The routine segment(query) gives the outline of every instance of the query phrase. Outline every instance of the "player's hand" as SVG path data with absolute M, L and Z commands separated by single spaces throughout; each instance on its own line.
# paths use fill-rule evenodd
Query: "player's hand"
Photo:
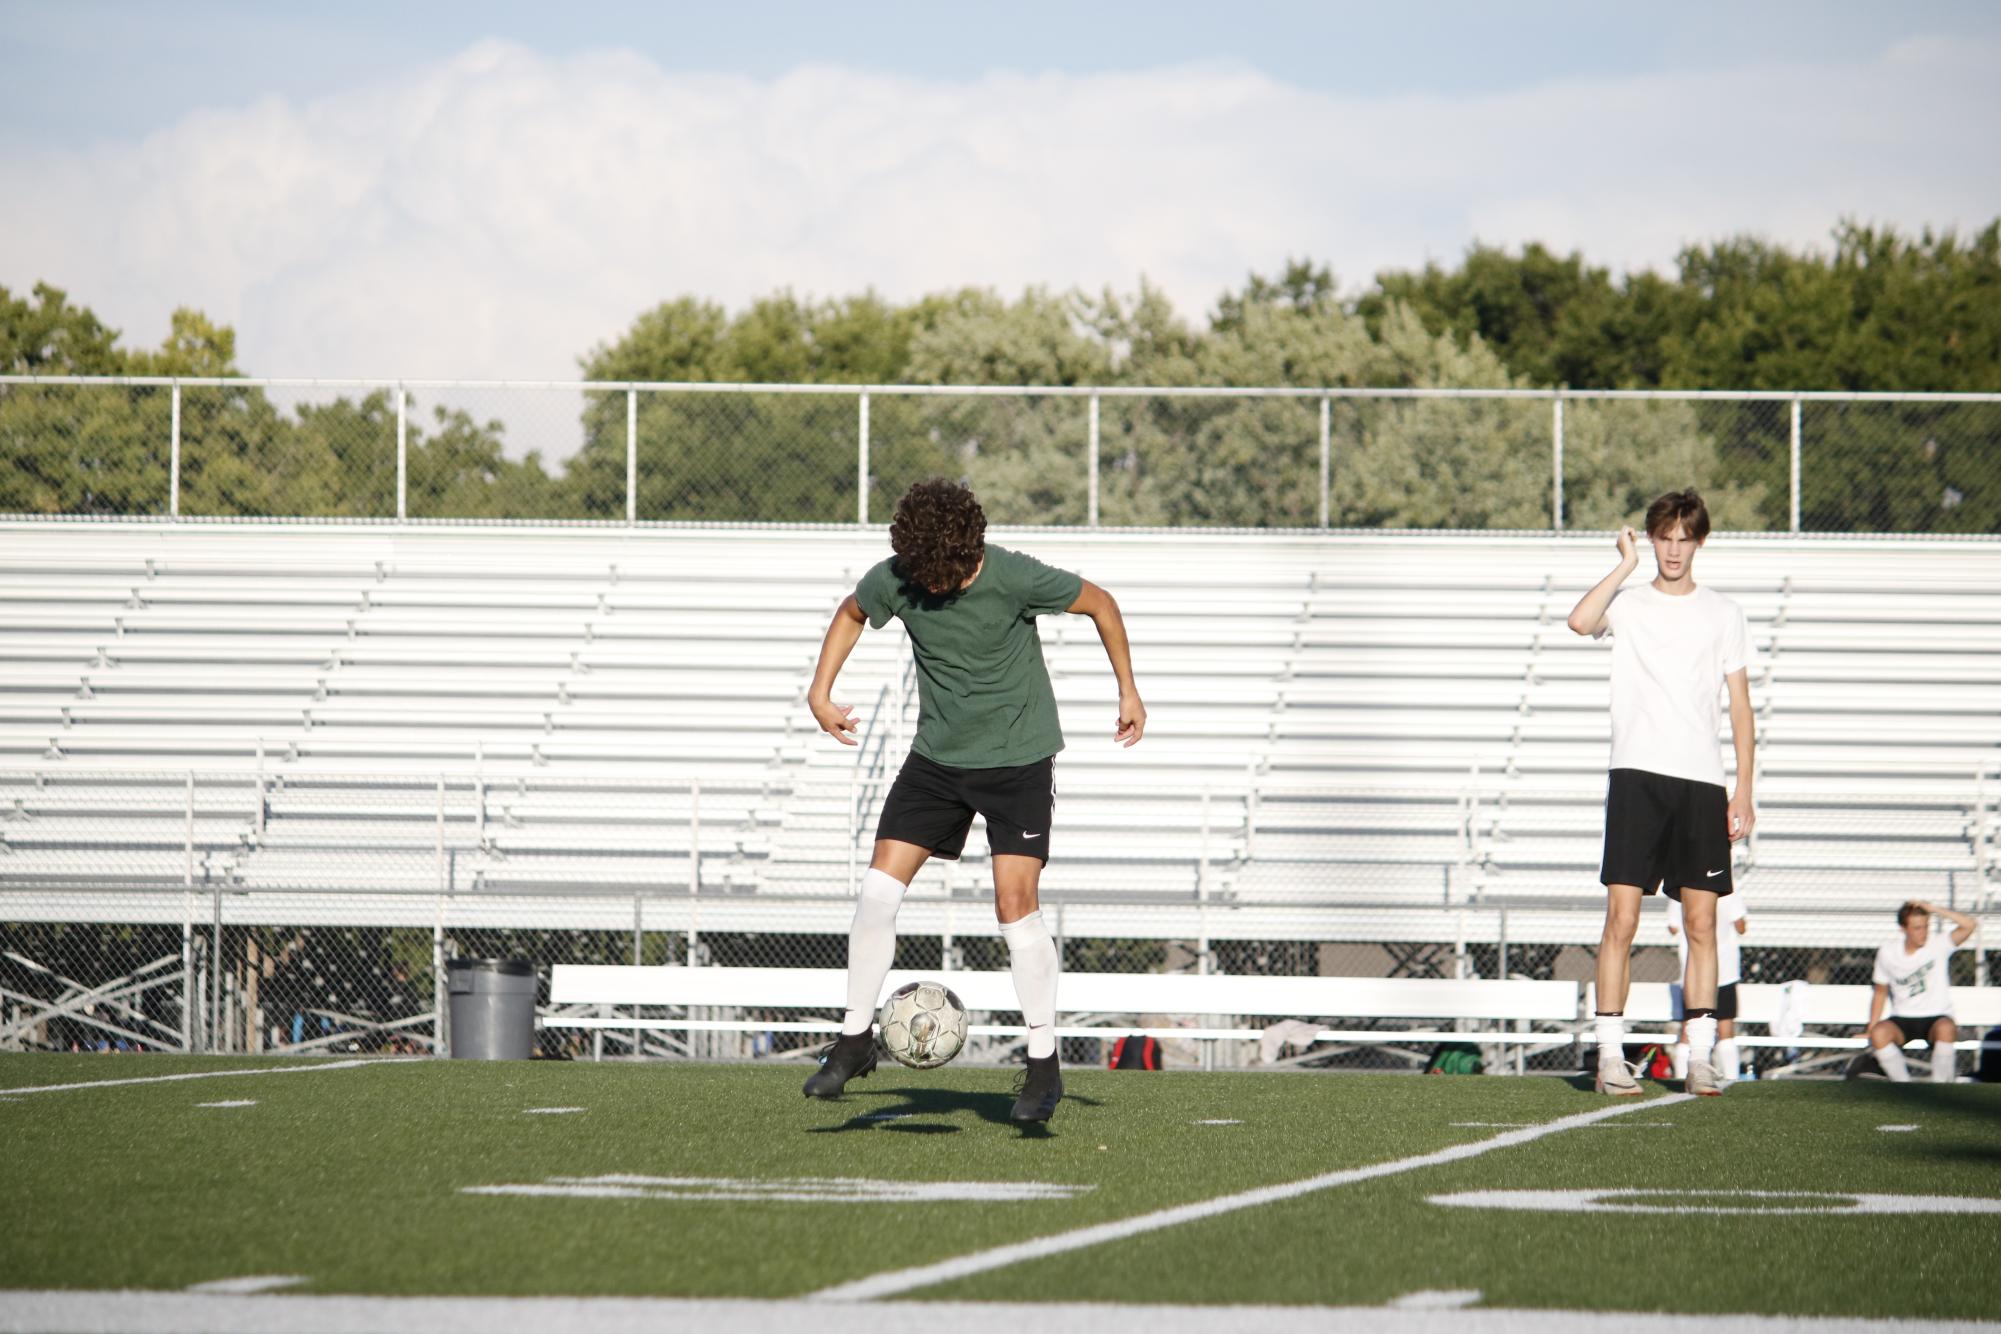
M 1137 693 L 1121 693 L 1118 715 L 1118 726 L 1113 740 L 1128 748 L 1140 741 L 1143 735 L 1146 718 L 1146 711 Z
M 1755 823 L 1755 809 L 1749 796 L 1741 793 L 1732 796 L 1727 805 L 1727 816 L 1728 836 L 1731 843 L 1739 842 L 1749 835 Z
M 809 706 L 817 723 L 821 729 L 842 743 L 851 746 L 857 744 L 858 724 L 855 719 L 853 706 L 837 705 L 829 699 L 809 699 Z
M 1638 559 L 1637 548 L 1638 534 L 1632 526 L 1628 525 L 1621 528 L 1616 539 L 1616 546 L 1622 561 L 1637 564 Z

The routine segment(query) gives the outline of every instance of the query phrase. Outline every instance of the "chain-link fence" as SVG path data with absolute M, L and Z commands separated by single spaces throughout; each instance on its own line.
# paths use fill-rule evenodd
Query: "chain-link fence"
M 1508 529 L 1608 528 L 1636 517 L 1651 496 L 1680 485 L 1701 487 L 1722 530 L 1818 533 L 1990 533 L 2001 531 L 2001 395 L 1782 394 L 1501 390 L 882 387 L 569 383 L 407 383 L 0 377 L 0 512 L 73 515 L 755 523 L 882 523 L 909 482 L 933 473 L 969 479 L 998 523 L 1122 527 Z
M 551 966 L 576 963 L 839 969 L 844 964 L 860 827 L 872 826 L 871 760 L 839 780 L 790 776 L 716 783 L 571 778 L 33 770 L 0 772 L 0 1047 L 53 1049 L 265 1052 L 432 1051 L 439 1042 L 444 959 L 519 956 L 536 963 L 546 1015 Z M 1589 981 L 1600 927 L 1595 792 L 1516 792 L 1499 779 L 1448 790 L 1302 787 L 1271 783 L 1064 793 L 1044 900 L 1067 972 Z M 1771 806 L 1737 873 L 1751 913 L 1743 943 L 1745 983 L 1867 984 L 1874 952 L 1893 930 L 1884 903 L 1924 898 L 2001 923 L 1995 788 L 1970 783 L 1965 793 L 1894 802 L 1862 795 Z M 898 967 L 942 972 L 1007 968 L 991 911 L 989 858 L 977 831 L 962 863 L 931 862 L 899 916 Z M 1265 1040 L 1168 1044 L 1176 1061 L 1406 1069 L 1433 1049 L 1392 1040 L 1408 1023 L 1309 1015 L 1252 1021 Z M 706 1012 L 741 1027 L 711 1031 L 546 1028 L 547 1053 L 727 1057 L 797 1054 L 819 1039 L 786 1026 L 840 1017 L 835 995 L 824 1011 Z M 1648 912 L 1633 967 L 1635 982 L 1673 982 L 1680 969 L 1660 911 Z M 1578 1024 L 1541 1033 L 1522 1068 L 1574 1069 Z M 1071 1060 L 1093 1061 L 1125 1026 L 1187 1023 L 1186 1016 L 1098 1015 L 1108 1039 L 1068 1039 Z M 1956 986 L 2001 986 L 2001 962 L 1977 940 L 1954 960 Z M 1386 1041 L 1314 1042 L 1325 1025 L 1385 1031 Z M 640 1020 L 690 1017 L 658 1006 L 588 1012 Z M 993 1040 L 973 1056 L 1004 1059 L 1013 1044 Z M 1824 1031 L 1853 1035 L 1865 1015 Z

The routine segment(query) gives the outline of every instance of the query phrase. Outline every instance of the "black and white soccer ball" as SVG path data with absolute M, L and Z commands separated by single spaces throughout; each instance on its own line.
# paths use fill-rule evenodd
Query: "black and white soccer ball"
M 957 994 L 938 981 L 909 982 L 893 991 L 882 1005 L 879 1018 L 879 1039 L 884 1050 L 898 1063 L 914 1069 L 931 1069 L 944 1065 L 956 1057 L 964 1047 L 967 1034 L 967 1014 Z

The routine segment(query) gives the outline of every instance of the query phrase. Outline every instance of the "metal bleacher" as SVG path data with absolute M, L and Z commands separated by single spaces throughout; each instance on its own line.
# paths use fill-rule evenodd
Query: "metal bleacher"
M 819 735 L 803 699 L 828 614 L 887 543 L 873 530 L 0 522 L 0 906 L 3 920 L 184 921 L 197 895 L 234 921 L 619 927 L 825 933 L 845 930 L 853 871 L 915 716 L 899 628 L 865 634 L 836 692 L 870 724 L 859 750 Z M 1613 559 L 1603 536 L 1046 533 L 993 534 L 1110 587 L 1124 608 L 1151 722 L 1140 748 L 1114 747 L 1112 678 L 1090 622 L 1058 616 L 1040 626 L 1070 743 L 1060 762 L 1056 857 L 1044 885 L 1068 935 L 1190 940 L 1581 942 L 1596 939 L 1608 652 L 1564 627 L 1568 609 Z M 1760 830 L 1741 854 L 1741 883 L 1761 910 L 1760 943 L 1851 946 L 1880 939 L 1889 907 L 1920 896 L 1987 913 L 1996 906 L 2001 768 L 2001 542 L 1807 539 L 1720 536 L 1698 564 L 1699 576 L 1746 605 L 1756 638 Z M 963 864 L 928 868 L 903 920 L 910 932 L 990 934 L 983 845 L 977 833 Z

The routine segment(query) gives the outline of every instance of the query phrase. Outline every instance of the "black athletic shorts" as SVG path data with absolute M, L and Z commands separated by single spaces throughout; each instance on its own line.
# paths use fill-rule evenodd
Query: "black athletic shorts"
M 960 768 L 943 765 L 913 751 L 907 757 L 885 801 L 875 836 L 927 847 L 936 858 L 959 859 L 975 812 L 985 817 L 990 849 L 994 854 L 1035 856 L 1047 863 L 1054 802 L 1053 757 L 1020 766 L 989 768 Z
M 1669 897 L 1679 899 L 1684 887 L 1725 895 L 1733 892 L 1726 792 L 1721 786 L 1633 769 L 1614 769 L 1609 774 L 1601 884 L 1637 884 L 1649 896 L 1664 888 Z
M 1947 1014 L 1937 1014 L 1925 1016 L 1886 1016 L 1890 1022 L 1898 1026 L 1902 1035 L 1903 1042 L 1918 1041 L 1929 1042 L 1932 1028 L 1939 1020 L 1952 1018 Z
M 1738 983 L 1719 984 L 1714 1016 L 1718 1020 L 1735 1020 L 1738 1016 Z M 1684 992 L 1682 982 L 1671 984 L 1671 999 L 1674 1018 L 1678 1020 L 1685 1019 Z

